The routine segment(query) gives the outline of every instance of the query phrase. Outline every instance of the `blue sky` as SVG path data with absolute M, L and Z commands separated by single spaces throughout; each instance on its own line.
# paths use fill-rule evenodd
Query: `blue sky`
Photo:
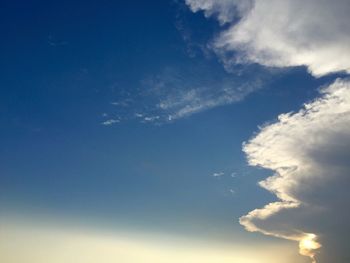
M 273 174 L 274 168 L 255 158 L 248 150 L 242 151 L 242 142 L 248 142 L 277 119 L 281 113 L 298 112 L 304 103 L 320 97 L 320 88 L 330 85 L 338 77 L 346 77 L 348 68 L 314 67 L 315 62 L 287 60 L 263 59 L 250 50 L 241 50 L 226 43 L 224 49 L 219 46 L 221 35 L 239 22 L 240 14 L 228 19 L 220 7 L 226 1 L 217 1 L 217 5 L 204 5 L 213 1 L 192 1 L 143 1 L 123 3 L 119 1 L 3 1 L 0 5 L 0 25 L 2 34 L 0 70 L 0 119 L 2 126 L 0 133 L 0 203 L 3 216 L 11 213 L 15 215 L 60 218 L 102 228 L 189 237 L 216 243 L 238 243 L 248 247 L 252 244 L 276 244 L 281 241 L 271 237 L 246 232 L 239 222 L 240 217 L 255 209 L 277 200 L 275 196 L 259 186 L 258 182 Z M 252 163 L 261 167 L 250 167 L 246 159 Z M 248 62 L 239 57 L 243 51 Z

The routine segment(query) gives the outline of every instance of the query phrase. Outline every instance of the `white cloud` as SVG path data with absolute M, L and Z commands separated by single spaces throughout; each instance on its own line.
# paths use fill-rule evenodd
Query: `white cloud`
M 144 84 L 149 87 L 152 95 L 157 97 L 159 101 L 153 110 L 160 116 L 159 120 L 164 122 L 168 121 L 172 121 L 190 116 L 197 113 L 219 106 L 234 103 L 242 100 L 251 93 L 261 88 L 264 81 L 261 72 L 255 72 L 256 76 L 250 76 L 246 78 L 239 76 L 231 75 L 225 72 L 218 78 L 217 74 L 212 74 L 208 68 L 197 68 L 195 73 L 191 71 L 187 72 L 180 72 L 170 69 L 165 70 L 157 76 L 148 79 Z
M 118 119 L 109 119 L 107 120 L 102 122 L 102 125 L 108 126 L 112 125 L 116 123 L 118 123 L 121 121 Z
M 140 87 L 130 92 L 120 89 L 119 100 L 112 102 L 113 112 L 107 116 L 116 116 L 116 118 L 103 122 L 104 125 L 110 125 L 120 121 L 131 120 L 135 120 L 142 123 L 151 123 L 157 125 L 174 121 L 188 117 L 194 114 L 220 106 L 235 103 L 242 100 L 251 93 L 263 87 L 263 84 L 267 82 L 271 75 L 266 73 L 264 69 L 255 69 L 248 68 L 239 72 L 239 75 L 235 74 L 230 74 L 223 69 L 221 65 L 215 64 L 215 67 L 194 63 L 194 65 L 187 66 L 180 69 L 176 68 L 166 68 L 162 70 L 158 74 L 149 76 L 140 81 Z
M 159 119 L 161 117 L 159 116 L 147 116 L 146 118 L 145 116 L 143 120 L 146 122 L 153 122 Z
M 231 22 L 235 14 L 241 17 L 240 21 L 232 25 L 219 36 L 214 42 L 213 48 L 225 58 L 225 63 L 258 63 L 262 65 L 274 67 L 306 66 L 314 76 L 320 76 L 335 72 L 344 71 L 350 74 L 350 15 L 350 5 L 348 0 L 310 0 L 306 1 L 300 0 L 269 0 L 261 1 L 211 0 L 186 0 L 186 2 L 193 11 L 205 10 L 206 16 L 215 15 L 221 23 Z M 234 57 L 227 58 L 233 51 Z
M 121 107 L 128 107 L 129 105 L 129 104 L 133 101 L 129 98 L 126 99 L 122 101 L 119 101 L 111 102 L 111 105 Z
M 211 175 L 214 177 L 220 177 L 224 176 L 225 173 L 223 172 L 216 172 Z
M 186 0 L 186 4 L 188 4 L 192 11 L 195 12 L 202 10 L 204 11 L 206 17 L 209 17 L 213 15 L 217 16 L 217 17 L 221 24 L 226 24 L 224 23 L 232 22 L 237 15 L 238 14 L 246 13 L 252 6 L 253 1 L 249 0 Z
M 277 122 L 263 127 L 256 136 L 246 143 L 243 148 L 250 165 L 257 166 L 272 170 L 276 174 L 259 183 L 262 187 L 275 194 L 280 201 L 271 203 L 260 209 L 256 209 L 240 219 L 241 224 L 249 231 L 258 231 L 268 235 L 299 241 L 301 254 L 318 258 L 320 262 L 348 262 L 350 255 L 348 248 L 348 234 L 350 215 L 348 209 L 350 177 L 350 165 L 349 161 L 350 151 L 350 80 L 337 80 L 331 86 L 321 89 L 321 97 L 306 105 L 298 113 L 289 113 L 280 115 Z M 318 255 L 315 251 L 319 248 L 319 242 L 323 246 Z
M 199 89 L 193 89 L 185 92 L 182 97 L 178 97 L 168 96 L 165 100 L 160 102 L 159 107 L 164 110 L 169 110 L 168 120 L 173 120 L 180 119 L 205 110 L 213 108 L 217 106 L 224 105 L 240 101 L 251 91 L 247 88 L 246 92 L 241 92 L 237 91 L 235 94 L 233 86 L 231 90 L 222 90 L 222 94 L 219 95 L 214 93 L 210 94 L 204 95 L 208 90 L 202 87 Z M 232 92 L 231 94 L 228 92 Z

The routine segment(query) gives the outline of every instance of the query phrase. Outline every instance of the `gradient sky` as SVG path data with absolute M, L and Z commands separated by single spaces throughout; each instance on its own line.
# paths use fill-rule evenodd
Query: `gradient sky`
M 308 258 L 298 255 L 298 244 L 292 241 L 247 232 L 239 222 L 239 217 L 278 199 L 260 186 L 258 182 L 273 174 L 274 168 L 253 159 L 248 150 L 242 151 L 242 144 L 257 135 L 263 127 L 275 122 L 281 113 L 298 112 L 304 103 L 319 97 L 320 87 L 328 86 L 338 77 L 344 77 L 348 68 L 328 69 L 313 67 L 313 62 L 289 62 L 282 66 L 273 60 L 265 61 L 251 58 L 249 63 L 231 59 L 242 52 L 233 48 L 219 49 L 215 44 L 220 34 L 239 21 L 241 15 L 226 16 L 230 12 L 238 12 L 237 7 L 224 13 L 220 7 L 225 1 L 34 1 L 5 0 L 0 3 L 1 52 L 0 69 L 0 210 L 0 261 L 17 263 L 25 261 L 30 263 L 53 262 L 153 262 L 157 263 L 188 262 L 286 263 L 309 262 Z M 249 166 L 247 160 L 252 164 L 269 170 Z

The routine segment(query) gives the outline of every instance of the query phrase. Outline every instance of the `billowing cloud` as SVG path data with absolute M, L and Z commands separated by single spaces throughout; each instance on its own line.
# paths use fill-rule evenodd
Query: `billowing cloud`
M 335 262 L 349 262 L 350 254 L 347 241 L 349 230 L 350 213 L 348 209 L 350 177 L 350 80 L 336 80 L 333 84 L 320 90 L 321 96 L 317 99 L 307 104 L 297 113 L 289 113 L 280 115 L 277 121 L 262 128 L 256 136 L 242 146 L 250 165 L 262 167 L 274 171 L 274 175 L 260 182 L 260 186 L 275 194 L 279 198 L 278 202 L 271 203 L 260 209 L 256 209 L 240 219 L 241 224 L 249 231 L 257 231 L 265 234 L 297 241 L 299 242 L 300 253 L 322 263 Z
M 306 1 L 300 0 L 276 0 L 254 1 L 224 0 L 185 0 L 193 12 L 203 10 L 206 16 L 216 16 L 221 24 L 232 22 L 231 26 L 223 31 L 214 42 L 213 47 L 224 59 L 225 63 L 258 63 L 265 66 L 274 67 L 306 66 L 314 76 L 321 76 L 333 72 L 344 71 L 350 73 L 350 15 L 350 5 L 348 0 L 310 0 Z M 240 17 L 239 22 L 235 21 L 233 17 Z

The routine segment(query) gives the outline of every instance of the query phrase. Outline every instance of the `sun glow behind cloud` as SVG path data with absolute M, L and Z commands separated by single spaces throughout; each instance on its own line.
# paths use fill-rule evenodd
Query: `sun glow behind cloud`
M 314 263 L 316 262 L 315 257 L 314 251 L 320 248 L 322 246 L 316 241 L 315 241 L 317 237 L 315 234 L 307 234 L 300 240 L 299 245 L 299 251 L 301 255 L 309 256 L 313 261 Z

